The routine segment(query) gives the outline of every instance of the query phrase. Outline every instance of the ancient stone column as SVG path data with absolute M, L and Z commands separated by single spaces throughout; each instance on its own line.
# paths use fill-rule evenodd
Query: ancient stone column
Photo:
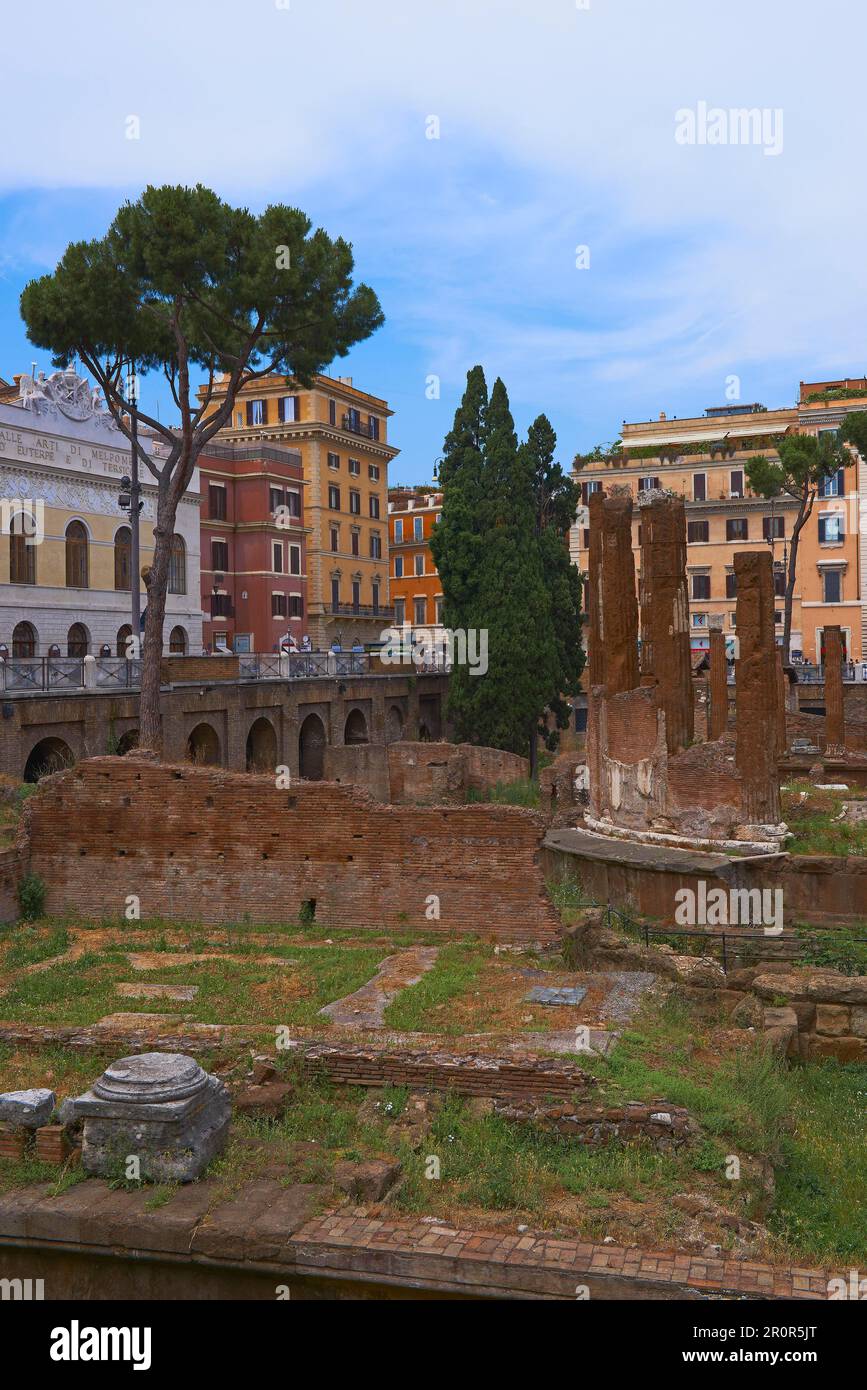
M 630 496 L 604 496 L 600 509 L 598 503 L 594 515 L 602 514 L 600 563 L 593 583 L 599 615 L 599 640 L 604 653 L 604 684 L 607 697 L 639 686 L 638 648 L 638 610 L 632 542 L 632 501 Z M 593 545 L 593 511 L 591 511 L 591 549 Z
M 845 741 L 842 670 L 843 650 L 840 626 L 829 626 L 824 629 L 824 642 L 825 648 L 824 667 L 826 755 L 841 756 L 845 750 Z
M 711 628 L 709 655 L 710 662 L 709 701 L 707 732 L 708 741 L 719 739 L 726 732 L 728 712 L 727 664 L 724 632 L 718 628 Z
M 736 663 L 736 764 L 741 780 L 741 803 L 744 822 L 750 825 L 777 825 L 780 821 L 780 800 L 776 753 L 778 731 L 777 708 L 778 695 L 774 622 L 773 565 L 770 551 L 735 553 L 734 563 L 737 591 L 736 625 L 739 644 L 739 657 Z
M 667 750 L 671 754 L 684 750 L 694 739 L 694 697 L 691 668 L 686 567 L 686 523 L 684 502 L 681 498 L 661 497 L 641 508 L 641 668 L 643 680 L 655 677 L 659 703 L 665 714 Z
M 601 566 L 604 494 L 599 491 L 590 494 L 588 498 L 589 530 L 588 572 L 587 580 L 588 592 L 587 610 L 589 616 L 588 629 L 588 687 L 605 684 L 605 655 L 602 634 L 601 587 Z

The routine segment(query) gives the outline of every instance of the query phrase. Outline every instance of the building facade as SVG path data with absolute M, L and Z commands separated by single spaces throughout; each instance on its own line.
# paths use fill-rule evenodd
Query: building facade
M 300 452 L 271 445 L 212 445 L 199 459 L 202 503 L 201 530 L 201 584 L 204 646 L 211 651 L 223 647 L 238 652 L 273 652 L 290 632 L 300 646 L 307 629 L 307 571 L 303 468 Z
M 427 488 L 393 487 L 388 492 L 388 514 L 392 599 L 397 627 L 408 622 L 413 628 L 439 629 L 442 625 L 443 595 L 441 581 L 430 550 L 430 538 L 442 511 L 443 494 Z
M 298 451 L 301 455 L 305 487 L 304 512 L 307 525 L 307 630 L 315 648 L 328 649 L 337 641 L 345 647 L 377 641 L 394 618 L 389 595 L 388 540 L 388 465 L 399 451 L 387 442 L 388 421 L 392 414 L 386 401 L 356 389 L 350 377 L 332 378 L 320 374 L 308 390 L 280 376 L 260 379 L 243 388 L 236 401 L 232 425 L 221 431 L 221 441 L 239 446 L 268 443 Z M 214 409 L 225 389 L 216 381 Z
M 867 408 L 867 398 L 807 400 L 833 388 L 834 383 L 814 383 L 801 386 L 801 398 L 795 407 L 769 410 L 758 404 L 712 407 L 699 416 L 622 424 L 622 449 L 575 472 L 583 503 L 570 536 L 571 558 L 587 573 L 589 540 L 586 504 L 591 491 L 628 488 L 634 501 L 633 542 L 637 574 L 640 567 L 640 507 L 658 488 L 683 497 L 686 504 L 691 646 L 695 652 L 708 648 L 710 628 L 722 627 L 730 656 L 737 652 L 734 556 L 739 550 L 769 547 L 774 559 L 775 631 L 782 644 L 785 593 L 792 533 L 799 503 L 785 495 L 768 501 L 750 492 L 745 465 L 754 454 L 776 457 L 776 442 L 787 434 L 838 428 L 846 410 Z M 800 536 L 792 614 L 791 653 L 795 661 L 822 662 L 824 626 L 842 626 L 848 659 L 859 661 L 867 646 L 858 519 L 864 464 L 856 459 L 821 485 L 812 513 Z
M 15 377 L 15 386 L 5 388 L 0 399 L 0 655 L 13 657 L 129 655 L 127 640 L 131 635 L 131 537 L 128 514 L 119 507 L 120 480 L 130 472 L 130 446 L 85 380 L 71 370 L 36 379 Z M 165 653 L 200 653 L 203 645 L 199 568 L 199 486 L 197 470 L 178 508 L 164 630 Z M 152 563 L 157 491 L 142 468 L 142 507 L 140 523 L 140 567 Z M 157 439 L 141 438 L 142 445 L 156 460 L 165 455 L 165 446 Z M 147 603 L 144 585 L 140 582 L 142 611 Z

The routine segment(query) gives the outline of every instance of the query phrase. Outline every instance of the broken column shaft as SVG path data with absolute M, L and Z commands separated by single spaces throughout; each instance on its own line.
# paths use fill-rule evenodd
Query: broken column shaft
M 682 498 L 660 497 L 641 508 L 641 672 L 643 680 L 655 679 L 659 705 L 665 713 L 667 750 L 670 754 L 681 751 L 692 743 L 694 736 L 694 699 L 691 670 L 688 603 L 686 576 L 686 516 Z
M 774 627 L 773 560 L 768 552 L 741 552 L 734 555 L 737 596 L 736 625 L 739 644 L 739 657 L 736 664 L 736 703 L 737 725 L 736 764 L 741 780 L 742 815 L 747 825 L 777 825 L 780 821 L 780 800 L 776 753 L 778 734 L 778 701 L 777 664 Z

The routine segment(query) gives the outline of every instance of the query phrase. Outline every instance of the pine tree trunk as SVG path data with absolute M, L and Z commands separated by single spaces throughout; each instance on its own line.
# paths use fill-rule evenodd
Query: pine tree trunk
M 157 525 L 155 529 L 155 551 L 152 565 L 146 581 L 147 603 L 142 661 L 139 747 L 151 750 L 160 756 L 162 752 L 162 723 L 160 697 L 160 680 L 163 649 L 163 633 L 169 568 L 174 531 L 174 514 L 169 518 L 170 505 L 161 498 L 158 507 Z

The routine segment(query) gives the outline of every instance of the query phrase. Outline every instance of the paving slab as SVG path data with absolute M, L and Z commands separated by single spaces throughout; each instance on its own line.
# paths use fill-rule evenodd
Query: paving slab
M 199 987 L 191 985 L 175 985 L 151 983 L 118 983 L 115 991 L 123 997 L 136 998 L 163 998 L 181 1002 L 190 1002 L 196 997 Z
M 384 1026 L 384 1012 L 389 1002 L 405 989 L 418 982 L 434 965 L 438 955 L 438 947 L 410 947 L 394 954 L 383 960 L 375 977 L 357 991 L 322 1008 L 319 1013 L 339 1026 L 358 1028 L 380 1028 Z

